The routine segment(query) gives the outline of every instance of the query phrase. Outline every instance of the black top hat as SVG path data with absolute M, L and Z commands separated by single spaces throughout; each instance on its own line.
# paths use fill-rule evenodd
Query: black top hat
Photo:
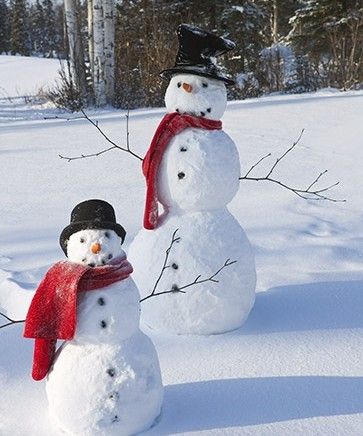
M 236 82 L 228 76 L 222 73 L 221 69 L 215 64 L 213 58 L 221 55 L 235 48 L 234 42 L 218 36 L 204 30 L 185 24 L 178 25 L 177 33 L 179 42 L 179 49 L 174 67 L 164 70 L 159 74 L 164 78 L 169 78 L 176 74 L 185 73 L 198 75 L 224 81 L 228 86 Z
M 71 222 L 62 232 L 60 236 L 60 244 L 63 251 L 67 256 L 67 243 L 70 236 L 78 231 L 88 229 L 101 229 L 114 230 L 122 240 L 122 244 L 126 235 L 126 231 L 121 225 L 116 222 L 115 212 L 112 206 L 108 202 L 101 200 L 93 199 L 82 202 L 75 206 L 71 213 Z

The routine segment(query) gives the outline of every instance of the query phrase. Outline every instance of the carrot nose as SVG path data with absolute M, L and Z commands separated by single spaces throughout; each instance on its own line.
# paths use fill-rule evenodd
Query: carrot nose
M 101 245 L 98 243 L 94 243 L 91 247 L 91 249 L 92 253 L 97 254 L 101 251 Z
M 183 83 L 183 85 L 182 85 L 184 90 L 189 93 L 191 93 L 193 89 L 192 85 L 191 85 L 187 83 Z

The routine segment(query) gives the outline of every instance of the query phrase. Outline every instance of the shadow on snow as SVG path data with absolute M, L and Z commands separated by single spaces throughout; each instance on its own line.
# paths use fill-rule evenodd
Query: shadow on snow
M 294 377 L 273 377 L 218 380 L 171 385 L 166 388 L 162 422 L 153 430 L 159 435 L 174 434 L 191 431 L 208 430 L 216 428 L 237 427 L 313 417 L 352 414 L 363 412 L 363 377 L 292 376 Z
M 256 295 L 256 302 L 248 320 L 242 328 L 230 334 L 240 334 L 244 335 L 257 334 L 265 334 L 279 332 L 336 329 L 342 329 L 363 328 L 363 316 L 362 312 L 363 302 L 363 280 L 327 282 L 296 285 L 292 285 L 274 288 Z

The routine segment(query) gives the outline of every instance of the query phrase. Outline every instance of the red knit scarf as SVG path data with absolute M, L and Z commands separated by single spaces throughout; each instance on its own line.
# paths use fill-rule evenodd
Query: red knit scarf
M 107 265 L 93 268 L 67 261 L 58 262 L 50 268 L 41 282 L 33 298 L 27 315 L 25 324 L 24 337 L 35 338 L 35 342 L 32 375 L 33 379 L 40 380 L 46 376 L 53 361 L 57 339 L 69 340 L 73 339 L 76 330 L 77 298 L 78 293 L 102 288 L 129 277 L 133 270 L 131 265 L 127 260 L 125 255 L 114 259 Z
M 219 130 L 223 127 L 221 121 L 212 120 L 204 118 L 196 117 L 186 114 L 181 114 L 174 112 L 165 115 L 161 121 L 155 133 L 142 165 L 143 173 L 146 179 L 147 189 L 144 216 L 144 227 L 151 230 L 156 228 L 158 224 L 158 195 L 156 185 L 157 174 L 161 160 L 166 149 L 172 138 L 182 131 L 187 128 L 199 128 L 209 130 Z

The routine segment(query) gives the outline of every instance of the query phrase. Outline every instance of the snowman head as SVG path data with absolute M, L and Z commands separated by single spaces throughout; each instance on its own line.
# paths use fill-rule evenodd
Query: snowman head
M 115 258 L 123 254 L 123 251 L 121 247 L 122 241 L 115 231 L 107 229 L 84 229 L 72 234 L 69 239 L 67 245 L 67 256 L 70 261 L 92 267 L 105 265 Z
M 114 258 L 120 256 L 123 252 L 121 246 L 125 238 L 126 232 L 122 226 L 116 222 L 115 212 L 112 206 L 104 200 L 91 199 L 78 204 L 72 211 L 70 224 L 64 228 L 60 236 L 60 244 L 64 252 L 70 261 L 91 266 L 91 267 L 103 265 L 109 262 Z
M 171 79 L 165 95 L 165 102 L 168 113 L 177 112 L 181 114 L 186 113 L 197 117 L 201 117 L 213 120 L 219 120 L 223 115 L 225 111 L 227 102 L 227 94 L 226 87 L 223 81 L 194 74 L 176 74 Z

